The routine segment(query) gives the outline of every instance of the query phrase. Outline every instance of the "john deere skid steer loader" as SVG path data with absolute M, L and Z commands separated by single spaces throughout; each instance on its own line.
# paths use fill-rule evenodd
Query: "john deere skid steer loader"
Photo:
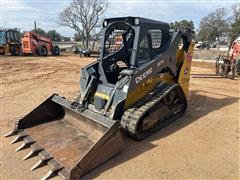
M 96 61 L 81 69 L 80 86 L 80 95 L 74 103 L 64 98 L 54 94 L 27 115 L 18 121 L 13 131 L 5 136 L 16 136 L 12 143 L 23 141 L 23 144 L 15 151 L 19 151 L 25 148 L 31 148 L 30 153 L 23 158 L 27 159 L 37 155 L 41 158 L 32 168 L 32 170 L 48 164 L 53 167 L 42 179 L 46 179 L 59 175 L 66 179 L 78 179 L 89 171 L 122 151 L 124 147 L 124 143 L 121 134 L 124 131 L 137 140 L 144 139 L 170 123 L 184 115 L 187 107 L 187 102 L 186 97 L 188 93 L 193 47 L 192 39 L 193 33 L 191 30 L 170 31 L 167 23 L 135 17 L 119 18 L 105 19 L 103 23 L 103 35 L 101 44 L 102 46 L 100 56 Z

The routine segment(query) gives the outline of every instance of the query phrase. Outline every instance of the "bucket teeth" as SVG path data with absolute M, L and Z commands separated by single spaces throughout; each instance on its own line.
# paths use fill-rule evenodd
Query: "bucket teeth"
M 39 154 L 41 159 L 31 168 L 32 171 L 45 165 L 47 165 L 48 161 L 49 161 L 53 158 L 44 150 L 40 151 Z
M 23 159 L 24 160 L 26 160 L 32 157 L 37 156 L 39 152 L 43 150 L 43 148 L 36 144 L 37 145 L 33 148 L 34 149 L 30 151 Z
M 46 180 L 58 175 L 58 172 L 64 167 L 56 167 L 56 168 L 49 170 L 47 174 L 43 177 L 42 176 L 41 180 Z
M 40 152 L 39 155 L 42 160 L 48 160 L 52 159 L 52 156 L 46 151 L 44 150 Z
M 4 137 L 8 137 L 16 135 L 20 130 L 13 130 L 8 133 L 4 135 Z
M 19 151 L 27 148 L 31 146 L 30 145 L 34 143 L 35 142 L 37 141 L 35 141 L 29 136 L 28 136 L 23 139 L 24 141 L 24 142 L 21 146 L 16 149 L 16 151 Z
M 65 180 L 65 179 L 69 179 L 69 174 L 64 167 L 63 169 L 61 169 L 58 173 L 58 174 L 61 178 Z
M 41 160 L 39 160 L 34 166 L 33 165 L 31 169 L 32 171 L 45 165 L 47 165 L 47 161 Z
M 24 156 L 23 160 L 26 160 L 32 157 L 37 155 L 38 153 L 39 152 L 35 152 L 32 150 L 25 156 Z
M 13 144 L 23 140 L 23 137 L 21 137 L 17 136 L 15 139 L 10 142 L 10 144 Z
M 14 144 L 14 143 L 24 140 L 22 139 L 28 135 L 23 131 L 17 134 L 19 135 L 12 141 L 11 142 L 10 144 Z
M 57 173 L 52 170 L 49 170 L 47 174 L 43 177 L 42 176 L 41 180 L 46 180 L 51 178 L 57 175 Z
M 24 143 L 16 149 L 16 153 L 17 152 L 24 149 L 28 147 L 26 143 Z

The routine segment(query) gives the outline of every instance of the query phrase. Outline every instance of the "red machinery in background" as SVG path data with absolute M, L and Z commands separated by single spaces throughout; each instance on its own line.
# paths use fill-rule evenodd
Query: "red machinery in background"
M 229 74 L 232 79 L 234 79 L 236 75 L 240 75 L 240 33 L 233 42 L 227 56 L 223 55 L 225 54 L 220 54 L 218 58 L 216 60 L 216 73 L 217 75 L 221 75 L 227 77 L 228 77 Z M 230 71 L 232 73 L 230 74 Z
M 50 38 L 44 37 L 34 32 L 25 32 L 22 39 L 22 50 L 23 54 L 27 55 L 30 54 L 36 54 L 42 56 L 47 56 L 50 52 L 52 55 L 56 55 L 56 56 L 60 54 L 60 48 L 57 46 L 53 46 L 52 40 Z

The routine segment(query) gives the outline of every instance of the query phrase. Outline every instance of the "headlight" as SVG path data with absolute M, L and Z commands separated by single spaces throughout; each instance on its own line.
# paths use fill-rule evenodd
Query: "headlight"
M 108 24 L 109 23 L 105 20 L 104 19 L 103 26 L 104 27 L 106 27 Z
M 135 25 L 139 25 L 139 18 L 135 18 L 134 23 Z

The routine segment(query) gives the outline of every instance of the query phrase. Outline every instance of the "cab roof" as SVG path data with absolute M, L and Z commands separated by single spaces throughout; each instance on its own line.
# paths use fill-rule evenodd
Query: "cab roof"
M 153 20 L 145 18 L 140 17 L 135 17 L 129 16 L 127 17 L 119 17 L 111 18 L 107 18 L 103 21 L 107 21 L 108 23 L 117 22 L 127 22 L 133 25 L 134 25 L 134 20 L 137 18 L 139 19 L 139 23 L 140 25 L 143 24 L 149 24 L 162 26 L 167 27 L 169 27 L 169 24 L 161 21 Z

